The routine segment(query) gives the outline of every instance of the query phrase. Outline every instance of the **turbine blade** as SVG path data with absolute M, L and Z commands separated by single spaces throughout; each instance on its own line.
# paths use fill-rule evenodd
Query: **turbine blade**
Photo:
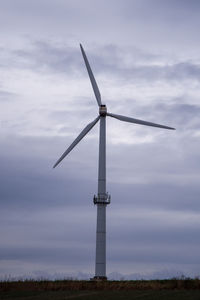
M 78 136 L 74 141 L 62 155 L 59 159 L 55 164 L 53 167 L 54 168 L 64 159 L 67 154 L 69 154 L 69 153 L 81 140 L 94 126 L 98 121 L 100 118 L 100 116 L 98 116 L 95 120 L 87 125 Z
M 99 90 L 95 79 L 90 66 L 86 55 L 84 50 L 81 44 L 80 45 L 80 46 L 83 58 L 84 58 L 84 60 L 88 73 L 93 89 L 98 105 L 101 106 L 102 102 L 101 104 L 101 95 Z
M 149 126 L 161 128 L 173 130 L 175 130 L 175 128 L 170 127 L 154 123 L 141 120 L 137 119 L 124 116 L 110 113 L 107 113 L 107 117 L 108 116 L 118 119 L 118 120 L 127 122 L 139 124 Z

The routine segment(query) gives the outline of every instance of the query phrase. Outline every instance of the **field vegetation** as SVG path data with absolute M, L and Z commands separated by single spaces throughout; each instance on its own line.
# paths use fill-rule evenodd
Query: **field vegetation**
M 153 300 L 160 299 L 164 300 L 171 299 L 183 300 L 185 299 L 200 300 L 200 279 L 193 279 L 185 278 L 183 279 L 157 280 L 111 281 L 98 281 L 64 280 L 57 280 L 53 281 L 47 280 L 37 280 L 1 281 L 0 284 L 0 300 L 7 300 L 15 299 L 20 300 L 45 300 L 49 299 L 54 300 L 79 299 L 84 300 L 88 299 L 100 300 L 104 299 L 106 300 L 111 299 L 131 300 L 138 299 L 142 300 L 144 299 Z
M 159 290 L 163 289 L 165 290 L 182 289 L 186 290 L 189 289 L 193 289 L 200 290 L 200 279 L 196 278 L 196 279 L 185 278 L 183 279 L 178 279 L 156 280 L 133 280 L 125 281 L 127 280 L 115 281 L 107 281 L 73 280 L 57 280 L 53 281 L 47 280 L 32 280 L 4 281 L 0 281 L 0 292 L 11 291 L 42 291 L 73 290 L 79 291 L 90 290 Z

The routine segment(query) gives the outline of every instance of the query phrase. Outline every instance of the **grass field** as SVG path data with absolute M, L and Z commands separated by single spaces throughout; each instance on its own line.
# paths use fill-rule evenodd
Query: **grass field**
M 167 299 L 176 300 L 200 300 L 200 290 L 160 290 L 162 291 L 154 290 L 139 291 L 135 290 L 125 290 L 123 291 L 33 291 L 1 292 L 0 297 L 1 300 L 9 300 L 13 299 L 20 300 L 62 300 L 73 299 L 88 300 L 92 299 L 97 300 L 132 300 L 136 299 L 141 300 L 145 299 L 150 300 L 169 300 Z
M 183 300 L 185 299 L 190 300 L 200 300 L 200 279 L 172 279 L 170 280 L 157 280 L 117 281 L 90 281 L 68 280 L 59 280 L 55 281 L 43 280 L 37 281 L 33 280 L 17 281 L 4 281 L 0 282 L 0 300 L 44 300 L 58 300 L 77 299 L 84 300 L 88 299 L 101 300 L 119 300 L 117 299 L 126 300 L 142 299 L 153 300 L 166 300 L 170 299 Z

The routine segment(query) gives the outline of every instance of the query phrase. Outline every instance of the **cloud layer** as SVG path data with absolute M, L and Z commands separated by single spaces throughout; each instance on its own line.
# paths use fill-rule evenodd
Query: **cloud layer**
M 18 0 L 14 3 L 8 0 L 0 3 L 1 22 L 4 26 L 4 32 L 0 40 L 0 114 L 1 142 L 0 161 L 1 168 L 0 189 L 0 224 L 1 240 L 0 253 L 1 267 L 0 276 L 27 276 L 61 274 L 94 273 L 96 209 L 91 202 L 97 188 L 98 144 L 98 124 L 54 171 L 51 167 L 85 126 L 97 117 L 98 111 L 79 47 L 79 42 L 83 43 L 101 92 L 103 101 L 107 104 L 109 112 L 176 127 L 175 132 L 120 122 L 107 117 L 107 188 L 113 199 L 107 211 L 107 271 L 150 277 L 181 273 L 191 276 L 199 275 L 199 194 L 200 169 L 199 164 L 200 128 L 199 124 L 200 68 L 199 45 L 195 29 L 199 23 L 199 1 L 164 1 L 160 0 L 115 2 L 77 1 L 28 1 Z

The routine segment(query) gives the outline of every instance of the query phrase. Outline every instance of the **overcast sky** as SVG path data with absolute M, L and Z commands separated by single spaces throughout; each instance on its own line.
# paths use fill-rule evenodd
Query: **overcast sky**
M 194 0 L 101 0 L 28 0 L 0 0 L 0 167 L 0 276 L 50 276 L 54 274 L 75 274 L 81 272 L 94 275 L 96 218 L 96 208 L 93 204 L 92 199 L 97 190 L 98 144 L 99 122 L 55 170 L 52 166 L 85 126 L 96 118 L 98 111 L 97 104 L 89 80 L 79 46 L 80 41 L 86 52 L 102 95 L 102 102 L 106 103 L 109 112 L 175 127 L 177 131 L 171 131 L 121 122 L 107 117 L 107 189 L 111 196 L 111 203 L 107 208 L 107 273 L 134 274 L 138 276 L 175 276 L 179 273 L 188 276 L 200 276 L 200 150 L 200 41 L 199 37 L 200 17 L 200 0 Z

